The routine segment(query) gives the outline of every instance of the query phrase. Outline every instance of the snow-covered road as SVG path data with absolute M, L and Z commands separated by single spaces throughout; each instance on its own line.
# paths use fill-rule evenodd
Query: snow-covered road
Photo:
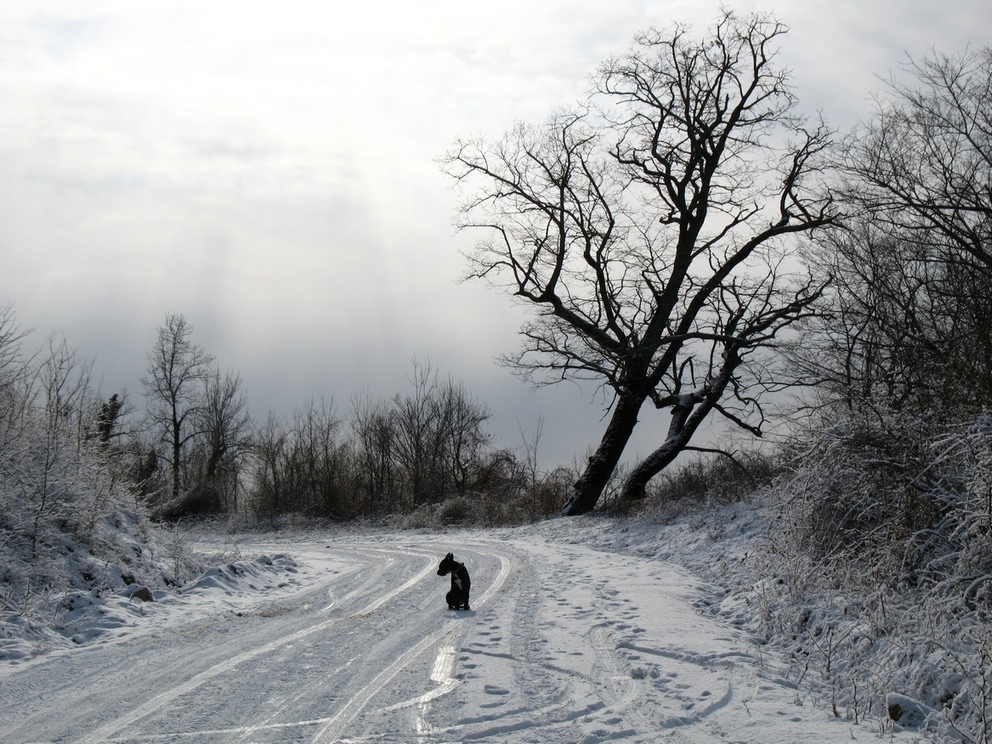
M 780 665 L 762 656 L 743 630 L 697 613 L 694 604 L 712 590 L 673 564 L 548 539 L 531 532 L 463 532 L 439 536 L 399 533 L 238 544 L 243 558 L 177 597 L 137 606 L 135 618 L 75 649 L 54 651 L 0 670 L 0 740 L 7 742 L 570 742 L 826 742 L 875 740 L 877 731 L 831 717 L 823 706 L 814 706 L 776 672 Z M 472 571 L 472 610 L 457 612 L 445 609 L 448 579 L 436 575 L 437 562 L 449 550 Z

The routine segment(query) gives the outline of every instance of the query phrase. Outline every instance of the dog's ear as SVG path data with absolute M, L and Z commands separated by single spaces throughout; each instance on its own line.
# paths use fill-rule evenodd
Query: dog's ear
M 451 553 L 449 553 L 446 555 L 446 559 L 449 560 L 453 560 L 453 554 Z

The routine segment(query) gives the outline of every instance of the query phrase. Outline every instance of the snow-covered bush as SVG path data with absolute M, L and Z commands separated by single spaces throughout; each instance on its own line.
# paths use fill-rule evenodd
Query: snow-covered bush
M 899 584 L 906 582 L 915 583 L 929 555 L 908 549 L 918 533 L 931 529 L 940 519 L 946 499 L 944 491 L 950 475 L 933 461 L 930 444 L 920 422 L 851 420 L 833 425 L 811 441 L 796 447 L 793 457 L 798 466 L 776 486 L 784 502 L 782 534 L 799 542 L 793 548 L 826 565 L 844 565 L 856 560 L 860 566 L 871 569 L 859 574 L 874 581 L 882 579 Z
M 783 653 L 788 667 L 779 670 L 797 685 L 797 698 L 849 720 L 877 726 L 881 732 L 910 728 L 935 741 L 992 742 L 992 638 L 989 587 L 992 571 L 992 417 L 945 423 L 879 417 L 837 423 L 792 445 L 776 470 L 738 502 L 725 498 L 726 484 L 700 463 L 669 476 L 659 485 L 652 499 L 623 514 L 610 546 L 679 562 L 725 590 L 722 601 L 700 604 L 700 612 L 719 615 L 754 634 L 756 662 L 781 657 L 761 650 L 770 646 Z
M 564 467 L 545 473 L 536 474 L 533 479 L 507 479 L 485 491 L 453 496 L 438 504 L 426 504 L 409 513 L 392 515 L 387 521 L 396 529 L 442 529 L 450 527 L 476 527 L 483 528 L 515 526 L 540 521 L 558 513 L 575 476 L 574 472 Z
M 648 487 L 649 498 L 658 502 L 673 505 L 683 502 L 685 507 L 698 509 L 699 505 L 726 504 L 750 499 L 759 488 L 768 484 L 783 468 L 778 456 L 757 451 L 749 451 L 730 456 L 724 455 L 691 461 L 679 468 L 661 473 Z
M 749 561 L 753 584 L 749 601 L 760 610 L 762 636 L 789 649 L 796 679 L 816 688 L 841 716 L 885 715 L 887 695 L 907 696 L 932 713 L 926 726 L 969 741 L 989 741 L 992 736 L 992 633 L 988 629 L 992 602 L 992 420 L 988 416 L 946 425 L 893 417 L 839 422 L 794 450 L 794 466 L 769 489 L 768 497 L 775 509 L 765 546 Z
M 199 566 L 179 541 L 171 540 L 155 531 L 139 508 L 134 483 L 125 474 L 116 452 L 99 428 L 100 405 L 90 391 L 88 366 L 79 364 L 65 342 L 53 338 L 39 355 L 22 355 L 20 344 L 22 339 L 9 310 L 0 314 L 0 567 L 0 624 L 17 621 L 44 626 L 58 626 L 60 600 L 73 592 L 111 592 L 136 583 L 157 587 L 184 582 Z

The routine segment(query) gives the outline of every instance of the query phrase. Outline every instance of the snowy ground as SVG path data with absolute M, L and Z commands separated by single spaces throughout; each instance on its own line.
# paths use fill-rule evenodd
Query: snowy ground
M 670 561 L 618 549 L 613 522 L 565 519 L 515 530 L 450 532 L 445 534 L 389 533 L 239 537 L 233 558 L 231 537 L 202 538 L 199 548 L 226 554 L 225 562 L 177 595 L 158 594 L 155 601 L 81 606 L 67 620 L 80 644 L 0 661 L 0 740 L 7 742 L 602 742 L 865 742 L 879 739 L 878 722 L 852 723 L 811 702 L 783 673 L 787 665 L 749 635 L 743 622 L 701 614 L 696 608 L 720 600 L 719 591 Z M 437 562 L 449 550 L 472 571 L 472 610 L 457 612 L 444 608 L 448 579 L 436 575 Z M 907 732 L 884 736 L 901 742 L 919 740 Z

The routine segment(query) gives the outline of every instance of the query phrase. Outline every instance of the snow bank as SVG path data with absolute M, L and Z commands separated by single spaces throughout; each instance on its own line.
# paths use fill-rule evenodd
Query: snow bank
M 250 560 L 243 560 L 219 566 L 212 567 L 182 589 L 182 595 L 187 597 L 199 592 L 206 592 L 215 589 L 232 596 L 241 594 L 248 590 L 256 591 L 285 586 L 283 575 L 297 573 L 297 563 L 289 556 L 282 553 L 272 556 L 262 555 Z
M 0 661 L 15 665 L 54 651 L 95 642 L 122 638 L 126 633 L 147 626 L 146 620 L 159 621 L 165 613 L 180 611 L 187 614 L 198 603 L 205 614 L 221 603 L 234 608 L 231 599 L 269 590 L 286 588 L 298 570 L 297 562 L 286 554 L 275 554 L 239 560 L 212 567 L 181 587 L 151 589 L 146 585 L 134 583 L 115 589 L 106 586 L 87 590 L 68 591 L 47 606 L 47 615 L 52 620 L 46 624 L 37 616 L 7 614 L 0 622 Z
M 589 516 L 531 527 L 548 540 L 591 545 L 607 552 L 653 558 L 681 565 L 708 582 L 712 589 L 697 599 L 697 610 L 748 632 L 758 657 L 784 658 L 787 664 L 778 671 L 796 685 L 804 699 L 850 721 L 876 720 L 883 731 L 927 731 L 946 740 L 966 740 L 992 733 L 992 704 L 982 692 L 992 687 L 992 628 L 958 628 L 942 617 L 938 608 L 921 606 L 920 597 L 906 586 L 898 591 L 862 576 L 858 582 L 838 575 L 817 574 L 817 566 L 783 549 L 779 522 L 781 507 L 772 502 L 761 504 L 741 503 L 711 507 L 696 513 L 679 513 L 679 508 L 649 506 L 628 517 Z M 774 648 L 775 654 L 763 653 L 762 648 Z

